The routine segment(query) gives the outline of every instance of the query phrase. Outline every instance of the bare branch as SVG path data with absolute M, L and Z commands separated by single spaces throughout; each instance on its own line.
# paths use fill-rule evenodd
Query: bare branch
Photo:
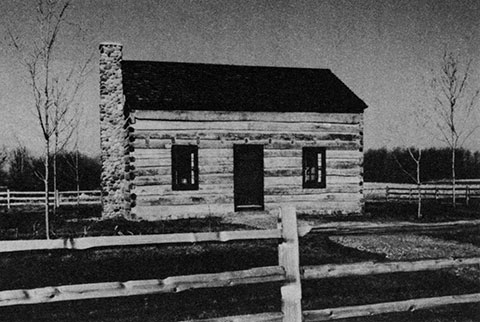
M 402 164 L 395 155 L 395 153 L 392 153 L 394 159 L 402 171 L 409 177 L 415 182 L 413 183 L 417 183 L 417 181 L 415 177 L 409 172 L 406 170 Z

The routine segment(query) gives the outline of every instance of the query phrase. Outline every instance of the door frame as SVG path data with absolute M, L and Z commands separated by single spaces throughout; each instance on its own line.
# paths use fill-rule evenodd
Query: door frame
M 234 144 L 233 149 L 233 162 L 234 192 L 233 190 L 234 196 L 234 212 L 249 211 L 264 211 L 265 207 L 264 196 L 264 144 Z M 247 146 L 256 149 L 260 152 L 259 165 L 261 165 L 261 180 L 259 188 L 261 203 L 260 207 L 240 208 L 238 204 L 237 195 L 238 192 L 236 183 L 238 175 L 236 163 L 239 159 L 236 153 L 239 153 L 239 149 Z

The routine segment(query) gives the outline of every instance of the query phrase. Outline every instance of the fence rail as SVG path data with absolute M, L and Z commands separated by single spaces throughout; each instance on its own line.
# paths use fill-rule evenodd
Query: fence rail
M 411 312 L 423 309 L 428 309 L 446 306 L 448 305 L 459 304 L 476 303 L 480 302 L 480 293 L 473 293 L 475 294 L 456 295 L 427 298 L 423 298 L 401 301 L 380 303 L 365 305 L 354 306 L 304 311 L 304 321 L 308 322 L 327 321 L 350 318 L 370 316 L 390 313 Z
M 444 184 L 421 184 L 419 192 L 419 187 L 413 184 L 379 183 L 366 182 L 368 183 L 364 183 L 364 192 L 365 200 L 371 202 L 394 201 L 401 201 L 410 202 L 417 201 L 420 192 L 421 198 L 427 200 L 451 200 L 453 196 L 452 185 Z M 480 199 L 480 184 L 476 183 L 472 184 L 457 184 L 455 190 L 456 198 L 468 204 L 473 199 Z
M 388 262 L 364 262 L 349 264 L 327 264 L 315 266 L 299 266 L 299 236 L 309 233 L 332 235 L 357 234 L 374 234 L 436 231 L 446 229 L 480 228 L 480 221 L 421 224 L 403 223 L 382 224 L 349 222 L 320 224 L 306 228 L 297 226 L 296 214 L 294 207 L 284 207 L 281 211 L 281 220 L 277 230 L 236 231 L 212 233 L 192 233 L 140 236 L 93 237 L 65 240 L 38 241 L 9 241 L 1 242 L 0 249 L 7 251 L 17 251 L 65 248 L 74 249 L 84 249 L 100 247 L 172 243 L 214 242 L 234 240 L 269 239 L 279 239 L 280 243 L 278 248 L 279 266 L 258 267 L 247 270 L 183 276 L 175 276 L 164 279 L 142 280 L 55 286 L 32 289 L 9 290 L 0 292 L 0 306 L 23 305 L 97 298 L 130 296 L 148 294 L 179 292 L 189 289 L 227 287 L 242 284 L 252 284 L 274 282 L 281 282 L 282 312 L 273 312 L 195 321 L 197 322 L 244 321 L 280 321 L 284 322 L 323 321 L 432 308 L 455 304 L 480 302 L 480 293 L 415 299 L 391 302 L 303 311 L 301 305 L 301 281 L 306 280 L 407 272 L 427 271 L 480 264 L 480 258 L 453 258 Z M 50 242 L 53 246 L 45 247 Z
M 480 220 L 460 220 L 456 221 L 431 223 L 416 223 L 400 221 L 396 222 L 381 223 L 371 222 L 330 222 L 318 225 L 309 226 L 311 232 L 337 236 L 342 235 L 354 235 L 377 234 L 419 233 L 427 233 L 443 231 L 447 231 L 452 232 L 456 231 L 477 230 L 480 228 Z
M 418 200 L 418 186 L 413 184 L 377 183 L 368 182 L 364 184 L 364 197 L 367 202 L 399 201 L 404 202 L 413 202 Z M 84 190 L 80 191 L 59 191 L 49 193 L 49 202 L 58 206 L 65 205 L 89 205 L 102 203 L 102 194 L 100 190 Z M 39 205 L 43 205 L 45 201 L 45 192 L 41 191 L 32 191 L 30 192 L 5 190 L 7 191 L 0 191 L 0 207 L 5 206 L 9 209 L 16 206 Z M 425 184 L 420 187 L 421 198 L 425 200 L 452 200 L 452 186 L 447 184 Z M 468 184 L 461 183 L 456 185 L 456 197 L 459 201 L 463 201 L 467 204 L 474 199 L 480 200 L 480 184 L 476 182 L 472 182 Z
M 411 261 L 383 262 L 364 262 L 349 264 L 329 264 L 314 266 L 306 266 L 302 267 L 302 279 L 308 280 L 311 279 L 334 278 L 352 276 L 360 276 L 405 272 L 428 271 L 474 265 L 480 265 L 480 260 L 479 256 L 474 258 L 446 259 L 438 259 Z
M 82 190 L 80 191 L 63 191 L 49 192 L 49 203 L 59 206 L 63 205 L 92 204 L 102 204 L 102 194 L 100 190 Z M 5 191 L 0 191 L 0 206 L 7 207 L 8 209 L 19 206 L 36 205 L 43 205 L 45 202 L 45 191 L 13 191 L 7 190 Z
M 256 230 L 234 231 L 194 233 L 163 234 L 147 235 L 117 236 L 83 237 L 80 238 L 39 240 L 16 240 L 0 241 L 0 253 L 25 251 L 58 250 L 62 249 L 77 250 L 82 250 L 109 247 L 134 246 L 140 246 L 166 244 L 197 243 L 202 242 L 222 242 L 246 240 L 273 239 L 281 239 L 281 230 L 277 229 L 271 230 Z
M 48 287 L 25 290 L 13 290 L 0 292 L 0 306 L 7 306 L 46 303 L 66 301 L 128 296 L 164 293 L 176 293 L 192 289 L 226 287 L 239 285 L 264 283 L 285 281 L 285 272 L 283 268 L 279 266 L 267 267 L 254 268 L 246 270 L 207 274 L 200 274 L 194 275 L 169 277 L 161 280 L 154 279 L 148 280 L 136 280 L 124 282 L 114 282 L 68 285 L 53 287 Z

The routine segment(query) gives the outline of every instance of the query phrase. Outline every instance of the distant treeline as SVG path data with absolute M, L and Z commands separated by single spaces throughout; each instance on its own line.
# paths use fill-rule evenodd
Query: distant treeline
M 416 175 L 416 165 L 407 148 L 398 148 L 391 150 L 383 149 L 371 149 L 366 152 L 364 158 L 364 181 L 370 182 L 415 183 L 405 172 L 406 171 L 415 177 Z M 422 182 L 439 180 L 451 178 L 451 149 L 446 149 L 431 148 L 422 151 L 422 156 L 420 166 L 420 177 Z M 463 149 L 458 149 L 456 152 L 456 165 L 455 167 L 457 179 L 476 179 L 480 178 L 480 152 L 473 152 Z M 411 150 L 415 155 L 419 155 L 417 150 Z
M 0 186 L 6 187 L 13 191 L 44 191 L 44 186 L 43 180 L 44 168 L 43 157 L 37 157 L 32 155 L 29 150 L 23 147 L 20 147 L 8 152 L 4 151 L 3 163 L 0 172 Z M 62 191 L 75 191 L 77 188 L 77 180 L 81 190 L 92 190 L 100 188 L 101 168 L 101 163 L 98 157 L 91 157 L 81 153 L 77 154 L 74 152 L 61 152 L 57 157 L 57 190 Z M 53 169 L 51 166 L 50 170 L 49 181 L 50 189 L 53 190 Z M 78 181 L 77 178 L 77 169 L 78 171 Z
M 388 149 L 371 149 L 366 152 L 364 158 L 364 181 L 372 182 L 414 183 L 405 171 L 409 172 L 412 176 L 416 176 L 416 166 L 409 153 L 408 149 L 404 148 Z M 44 171 L 43 158 L 34 156 L 25 147 L 20 147 L 6 153 L 3 165 L 0 164 L 0 186 L 8 187 L 11 191 L 40 191 L 44 189 L 42 178 Z M 92 190 L 100 188 L 101 174 L 101 163 L 99 157 L 93 157 L 79 153 L 77 162 L 77 156 L 75 152 L 62 152 L 57 157 L 57 189 L 61 191 L 72 191 L 77 189 L 76 171 L 78 167 L 78 182 L 81 190 Z M 420 173 L 422 182 L 439 180 L 451 178 L 451 149 L 430 148 L 422 151 L 421 168 Z M 480 179 L 480 152 L 473 152 L 459 148 L 456 152 L 456 179 Z M 50 189 L 53 189 L 53 169 L 50 169 Z M 413 153 L 419 153 L 414 149 Z

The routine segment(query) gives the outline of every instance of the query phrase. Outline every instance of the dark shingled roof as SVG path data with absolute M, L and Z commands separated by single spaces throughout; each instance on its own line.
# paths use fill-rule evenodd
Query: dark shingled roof
M 246 66 L 167 62 L 133 61 L 122 61 L 123 87 L 127 105 L 130 109 L 149 110 L 203 110 L 226 111 L 261 111 L 284 112 L 354 113 L 361 113 L 368 106 L 328 69 L 318 69 Z

